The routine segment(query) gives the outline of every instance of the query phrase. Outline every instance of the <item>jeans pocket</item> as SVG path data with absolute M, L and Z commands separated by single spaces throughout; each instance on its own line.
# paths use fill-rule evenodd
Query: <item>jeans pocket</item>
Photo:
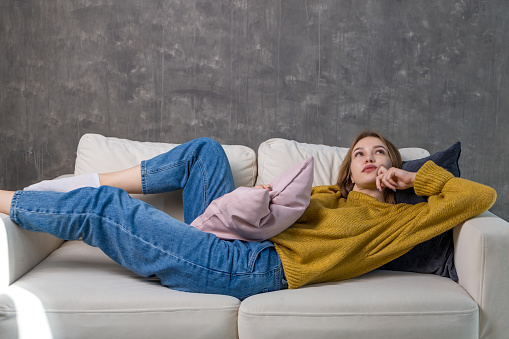
M 259 242 L 257 249 L 253 250 L 249 258 L 248 265 L 248 269 L 250 273 L 255 272 L 257 263 L 263 263 L 267 264 L 270 260 L 270 252 L 269 254 L 271 248 L 275 250 L 275 247 L 273 243 L 269 241 Z

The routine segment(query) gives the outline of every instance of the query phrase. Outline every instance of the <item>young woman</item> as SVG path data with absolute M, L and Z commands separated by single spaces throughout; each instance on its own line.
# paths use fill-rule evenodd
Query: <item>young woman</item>
M 100 187 L 75 189 L 67 193 L 28 191 L 0 191 L 0 212 L 6 213 L 24 229 L 50 233 L 60 238 L 70 240 L 82 238 L 84 242 L 100 248 L 118 263 L 142 276 L 158 276 L 164 286 L 183 291 L 231 295 L 243 299 L 254 294 L 322 282 L 337 281 L 354 277 L 375 269 L 403 254 L 419 243 L 425 241 L 490 208 L 497 197 L 493 188 L 455 177 L 429 161 L 416 174 L 401 170 L 401 158 L 395 146 L 379 134 L 372 132 L 363 132 L 354 140 L 340 171 L 337 185 L 314 187 L 308 209 L 293 226 L 268 241 L 258 242 L 226 241 L 187 225 L 203 212 L 210 202 L 234 189 L 232 174 L 224 151 L 218 143 L 208 138 L 197 139 L 124 171 L 99 175 Z M 138 200 L 130 198 L 127 193 L 159 193 L 183 188 L 185 224 Z M 416 205 L 394 204 L 393 191 L 413 187 L 417 194 L 429 196 L 428 202 Z M 270 189 L 266 184 L 257 188 Z

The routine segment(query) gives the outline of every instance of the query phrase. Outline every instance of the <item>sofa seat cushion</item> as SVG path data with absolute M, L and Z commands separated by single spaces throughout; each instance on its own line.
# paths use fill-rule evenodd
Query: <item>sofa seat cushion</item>
M 152 280 L 141 277 L 125 269 L 107 257 L 98 249 L 89 246 L 80 241 L 70 241 L 65 243 L 31 271 L 8 288 L 0 297 L 0 324 L 6 338 L 17 338 L 24 331 L 32 331 L 25 337 L 85 338 L 237 338 L 237 314 L 240 301 L 233 297 L 218 295 L 196 294 L 173 291 L 161 285 L 158 280 Z
M 253 338 L 364 338 L 406 338 L 463 339 L 478 338 L 479 309 L 477 305 L 461 286 L 449 279 L 439 276 L 405 272 L 375 271 L 357 278 L 335 283 L 312 285 L 294 290 L 286 290 L 253 296 L 243 301 L 239 310 L 239 337 L 244 339 Z

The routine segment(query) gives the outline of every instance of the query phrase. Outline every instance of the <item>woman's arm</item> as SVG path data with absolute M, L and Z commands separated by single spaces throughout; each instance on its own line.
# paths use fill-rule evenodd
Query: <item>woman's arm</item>
M 496 200 L 496 193 L 493 188 L 468 180 L 454 177 L 451 173 L 433 163 L 432 161 L 427 161 L 416 174 L 414 182 L 414 188 L 417 194 L 423 196 L 428 196 L 428 202 L 414 205 L 400 204 L 394 205 L 393 215 L 388 217 L 385 223 L 381 223 L 380 233 L 378 237 L 379 241 L 373 242 L 373 247 L 370 251 L 370 255 L 392 256 L 396 253 L 402 254 L 418 244 L 446 231 L 467 220 L 488 210 Z
M 432 161 L 427 161 L 416 174 L 414 184 L 414 189 L 417 195 L 428 196 L 428 202 L 411 206 L 406 213 L 413 215 L 412 220 L 405 228 L 408 237 L 423 241 L 441 233 L 467 220 L 488 210 L 494 203 L 496 199 L 496 192 L 493 188 L 468 180 L 454 177 L 451 173 L 433 163 Z

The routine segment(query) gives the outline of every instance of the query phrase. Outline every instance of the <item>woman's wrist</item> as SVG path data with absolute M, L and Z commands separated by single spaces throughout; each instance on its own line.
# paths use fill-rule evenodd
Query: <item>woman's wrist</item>
M 410 187 L 414 187 L 415 185 L 416 172 L 407 172 L 410 173 L 411 180 L 410 181 Z

